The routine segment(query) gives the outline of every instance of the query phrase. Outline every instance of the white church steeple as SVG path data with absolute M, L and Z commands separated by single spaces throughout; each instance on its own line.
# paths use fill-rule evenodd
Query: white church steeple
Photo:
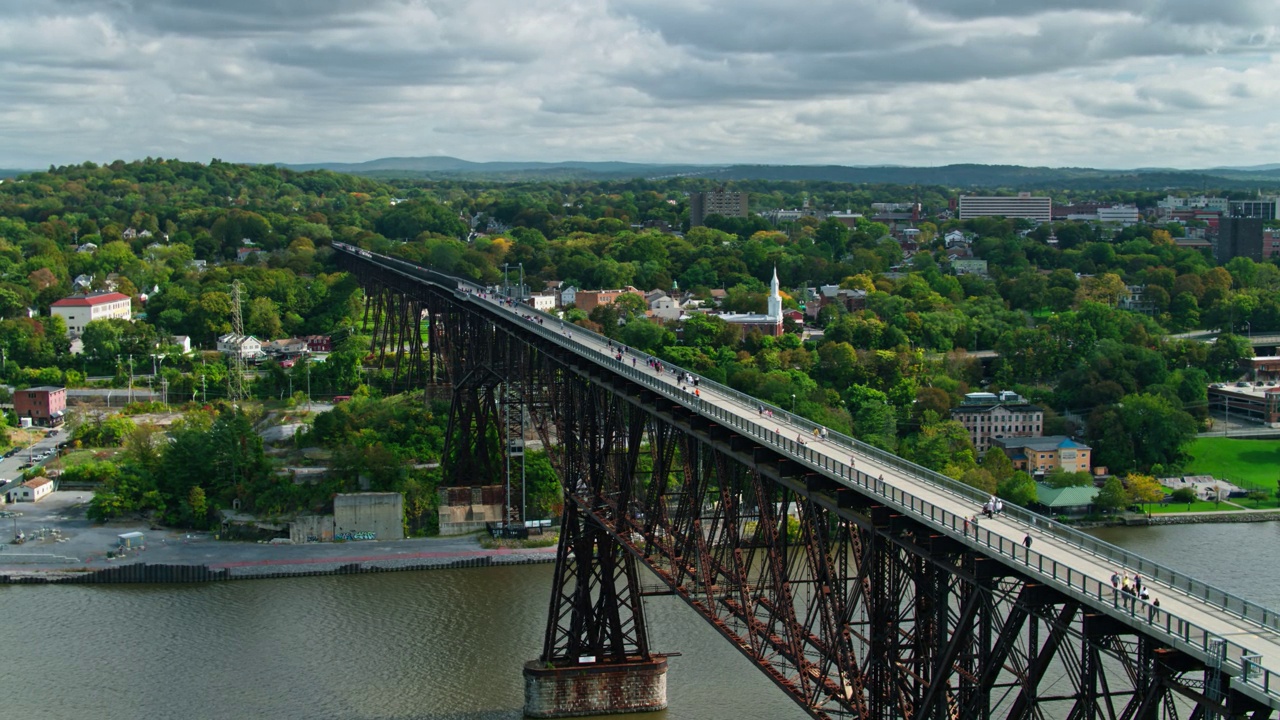
M 780 286 L 775 265 L 773 276 L 770 285 L 770 293 L 768 299 L 768 317 L 772 320 L 776 320 L 780 322 L 782 317 L 782 308 L 780 292 Z

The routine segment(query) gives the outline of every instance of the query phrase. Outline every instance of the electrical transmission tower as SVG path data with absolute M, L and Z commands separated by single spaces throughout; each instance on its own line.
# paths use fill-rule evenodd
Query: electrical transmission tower
M 237 403 L 244 398 L 244 382 L 245 366 L 243 352 L 245 336 L 241 308 L 241 284 L 239 280 L 235 280 L 232 284 L 231 298 L 232 302 L 232 342 L 234 349 L 231 355 L 232 363 L 229 369 L 229 398 L 232 403 Z

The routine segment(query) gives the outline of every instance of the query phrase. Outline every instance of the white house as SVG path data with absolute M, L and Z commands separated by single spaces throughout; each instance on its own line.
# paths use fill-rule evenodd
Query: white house
M 561 289 L 561 306 L 564 307 L 575 303 L 576 301 L 577 288 L 574 286 L 569 286 Z
M 117 292 L 101 291 L 87 294 L 74 294 L 53 303 L 51 307 L 51 314 L 63 317 L 67 327 L 68 336 L 73 338 L 81 336 L 88 322 L 114 318 L 131 320 L 131 301 L 129 296 Z
M 18 490 L 18 500 L 22 502 L 37 502 L 44 497 L 53 491 L 54 485 L 53 481 L 46 477 L 37 477 L 23 483 Z
M 172 344 L 179 346 L 183 355 L 189 354 L 192 350 L 189 336 L 181 335 L 176 335 L 171 337 Z
M 250 359 L 258 357 L 262 352 L 262 343 L 252 336 L 229 333 L 218 338 L 216 347 L 219 352 L 230 357 L 237 354 L 244 359 Z
M 529 296 L 528 300 L 528 304 L 532 305 L 536 310 L 547 312 L 554 311 L 557 304 L 557 296 L 553 293 L 534 293 Z

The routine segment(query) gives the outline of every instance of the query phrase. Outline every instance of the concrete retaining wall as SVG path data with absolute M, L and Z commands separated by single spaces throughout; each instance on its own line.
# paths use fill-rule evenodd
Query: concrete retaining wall
M 0 584 L 87 584 L 110 583 L 177 583 L 356 574 L 403 571 L 489 567 L 551 563 L 556 560 L 553 552 L 535 555 L 466 557 L 451 560 L 389 561 L 385 564 L 370 563 L 337 563 L 322 565 L 267 565 L 246 567 L 213 569 L 202 565 L 153 565 L 138 563 L 107 568 L 95 571 L 37 571 L 0 573 Z
M 339 494 L 334 499 L 333 533 L 335 539 L 352 539 L 399 540 L 404 538 L 403 494 L 399 493 L 367 493 Z M 350 535 L 373 533 L 372 538 L 346 537 Z
M 1152 515 L 1147 524 L 1154 525 L 1165 525 L 1211 523 L 1227 523 L 1258 522 L 1280 520 L 1280 510 L 1273 511 L 1245 512 L 1235 512 L 1209 513 L 1189 515 L 1171 514 L 1164 514 Z

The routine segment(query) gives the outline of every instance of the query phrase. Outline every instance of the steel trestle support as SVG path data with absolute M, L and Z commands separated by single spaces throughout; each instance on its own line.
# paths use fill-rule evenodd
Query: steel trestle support
M 448 440 L 460 473 L 466 463 L 484 473 L 499 418 L 490 394 L 500 383 L 518 390 L 564 488 L 564 514 L 541 662 L 560 667 L 660 658 L 649 646 L 639 578 L 641 564 L 706 620 L 812 717 L 941 720 L 1007 718 L 1107 718 L 1111 720 L 1272 716 L 1221 685 L 1214 669 L 1158 642 L 1135 626 L 1101 618 L 1073 599 L 1022 574 L 1016 566 L 990 558 L 899 513 L 875 496 L 807 471 L 771 447 L 719 425 L 520 326 L 525 321 L 447 288 L 409 278 L 353 256 L 344 260 L 369 290 L 376 353 L 426 353 L 426 359 L 400 359 L 402 382 L 430 382 L 441 372 L 453 388 L 456 417 Z M 402 320 L 425 310 L 429 337 L 414 340 L 423 323 Z M 413 297 L 414 302 L 375 298 L 387 294 Z

